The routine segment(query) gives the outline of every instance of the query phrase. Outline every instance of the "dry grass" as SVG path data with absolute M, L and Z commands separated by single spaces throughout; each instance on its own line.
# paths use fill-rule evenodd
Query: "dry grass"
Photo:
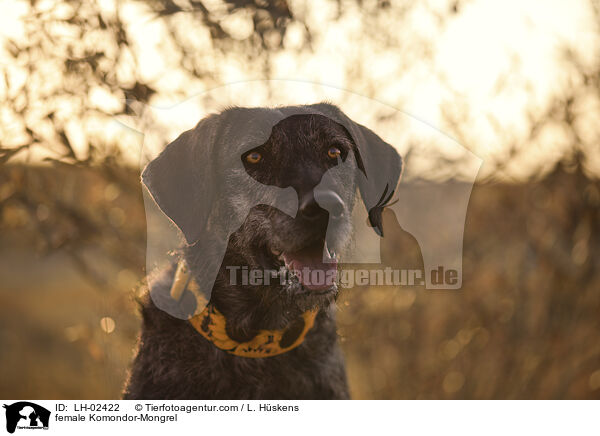
M 471 200 L 465 233 L 463 290 L 459 291 L 428 291 L 418 288 L 357 288 L 344 291 L 339 303 L 339 329 L 347 359 L 353 398 L 600 398 L 600 183 L 586 179 L 579 171 L 569 173 L 560 168 L 544 180 L 527 184 L 475 186 Z M 109 177 L 99 170 L 4 167 L 0 172 L 0 304 L 0 368 L 0 395 L 4 398 L 117 398 L 132 352 L 139 322 L 132 299 L 136 281 L 142 277 L 145 227 L 141 196 L 134 173 L 124 172 Z M 382 250 L 385 264 L 399 268 L 416 255 L 403 244 L 401 231 L 390 215 L 386 217 L 392 238 Z M 108 333 L 100 327 L 103 316 L 114 320 L 114 331 Z M 72 209 L 68 216 L 61 212 L 66 204 Z M 113 323 L 104 321 L 106 331 Z M 92 271 L 88 265 L 102 265 Z

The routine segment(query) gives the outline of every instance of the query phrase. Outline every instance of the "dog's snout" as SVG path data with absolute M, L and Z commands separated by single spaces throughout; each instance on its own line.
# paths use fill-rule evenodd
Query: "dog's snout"
M 299 213 L 302 218 L 309 221 L 315 221 L 324 216 L 327 212 L 319 206 L 312 195 L 307 195 L 301 202 L 299 206 Z
M 315 221 L 328 215 L 333 218 L 338 218 L 342 217 L 345 211 L 345 206 L 343 201 L 339 195 L 332 191 L 327 191 L 325 192 L 316 192 L 311 195 L 307 195 L 301 202 L 299 208 L 299 212 L 304 219 L 311 221 Z

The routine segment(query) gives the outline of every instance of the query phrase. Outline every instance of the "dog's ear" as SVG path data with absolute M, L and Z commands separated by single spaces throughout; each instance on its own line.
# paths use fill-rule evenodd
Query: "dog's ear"
M 185 132 L 170 144 L 153 160 L 146 166 L 142 173 L 142 181 L 158 206 L 182 232 L 188 244 L 192 244 L 198 240 L 205 229 L 212 207 L 217 182 L 214 178 L 215 173 L 213 155 L 216 124 L 213 116 L 201 121 L 194 129 Z
M 358 169 L 357 182 L 362 199 L 368 212 L 369 222 L 379 236 L 383 236 L 382 212 L 392 199 L 399 181 L 402 170 L 402 159 L 394 147 L 384 141 L 369 129 L 353 122 L 354 126 L 350 126 L 353 137 L 356 143 L 355 156 Z

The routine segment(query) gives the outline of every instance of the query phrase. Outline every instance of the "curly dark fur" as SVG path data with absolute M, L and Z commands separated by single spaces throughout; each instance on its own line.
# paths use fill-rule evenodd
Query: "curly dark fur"
M 258 206 L 253 208 L 240 229 L 231 235 L 226 253 L 211 294 L 211 302 L 227 318 L 227 331 L 230 337 L 241 342 L 249 340 L 261 329 L 282 329 L 289 325 L 305 311 L 315 307 L 320 309 L 314 325 L 300 346 L 281 355 L 264 358 L 249 358 L 234 356 L 217 348 L 194 330 L 189 322 L 175 318 L 156 307 L 152 299 L 146 296 L 142 302 L 143 325 L 138 350 L 124 395 L 128 399 L 345 399 L 349 397 L 343 357 L 337 342 L 335 319 L 335 293 L 324 296 L 313 295 L 296 282 L 284 285 L 279 283 L 268 286 L 236 286 L 228 282 L 229 273 L 225 265 L 243 265 L 252 268 L 275 267 L 264 259 L 271 245 L 276 243 L 283 248 L 301 246 L 306 240 L 324 236 L 327 225 L 327 213 L 320 221 L 307 224 L 290 218 L 274 208 Z M 322 149 L 336 135 L 351 145 L 346 131 L 324 117 L 289 118 L 276 127 L 266 145 L 279 154 L 277 160 L 281 167 L 295 167 L 298 154 L 304 154 L 306 161 L 302 171 L 313 170 L 314 175 L 297 176 L 295 185 L 301 194 L 309 194 L 327 168 L 315 157 L 315 143 Z M 192 244 L 182 250 L 193 274 L 201 274 L 204 253 L 200 244 Z M 153 296 L 167 295 L 172 284 L 174 267 L 150 284 Z M 270 168 L 261 174 L 248 173 L 257 178 L 268 177 L 264 184 L 283 184 L 287 171 L 278 173 L 277 168 Z M 345 199 L 351 208 L 355 187 L 351 178 L 345 189 Z
M 331 310 L 319 311 L 314 327 L 309 332 L 301 346 L 281 355 L 258 359 L 233 356 L 217 348 L 196 332 L 189 322 L 172 317 L 154 306 L 150 299 L 146 298 L 142 308 L 143 325 L 139 348 L 123 399 L 345 399 L 349 397 L 342 354 L 337 344 L 335 319 Z
M 210 294 L 210 303 L 224 315 L 228 336 L 239 342 L 249 341 L 261 330 L 287 328 L 308 309 L 319 309 L 315 323 L 299 346 L 280 355 L 262 358 L 237 357 L 219 349 L 196 331 L 188 321 L 174 317 L 157 307 L 157 298 L 167 301 L 174 274 L 174 264 L 149 283 L 152 299 L 147 294 L 141 303 L 143 323 L 138 349 L 124 393 L 124 399 L 345 399 L 349 397 L 343 356 L 337 342 L 335 315 L 336 285 L 315 293 L 296 280 L 251 286 L 231 282 L 227 266 L 245 266 L 264 270 L 281 268 L 282 255 L 325 246 L 341 251 L 348 243 L 357 188 L 368 208 L 374 208 L 398 182 L 401 166 L 400 158 L 393 148 L 364 127 L 354 124 L 332 105 L 319 105 L 270 109 L 234 108 L 206 119 L 194 129 L 183 134 L 145 169 L 142 179 L 159 207 L 182 230 L 187 242 L 181 252 L 194 278 L 202 278 L 211 262 L 220 262 L 220 256 L 207 256 L 211 238 L 219 237 L 226 217 L 237 216 L 242 226 L 222 240 L 229 243 Z M 294 218 L 271 206 L 252 204 L 252 194 L 240 188 L 248 184 L 248 175 L 264 186 L 292 187 L 298 196 L 298 213 Z M 269 131 L 266 142 L 259 142 L 254 149 L 234 149 L 235 145 L 247 142 L 252 130 L 267 116 L 282 118 Z M 336 209 L 326 209 L 325 203 L 315 201 L 316 187 L 321 187 L 324 174 L 343 162 L 347 171 L 332 171 L 326 192 Z M 248 163 L 246 155 L 258 151 L 263 157 L 259 164 Z M 381 224 L 373 213 L 372 225 L 381 231 Z M 187 290 L 181 301 L 196 301 Z M 333 158 L 328 154 L 333 146 L 339 153 Z M 201 203 L 201 199 L 209 199 L 210 211 Z M 245 168 L 239 168 L 240 158 Z

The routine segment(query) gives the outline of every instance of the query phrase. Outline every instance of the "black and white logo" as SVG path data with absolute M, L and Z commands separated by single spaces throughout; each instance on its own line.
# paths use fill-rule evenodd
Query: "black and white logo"
M 6 416 L 6 430 L 10 433 L 14 433 L 16 429 L 48 429 L 50 416 L 51 412 L 45 408 L 34 403 L 25 401 L 21 401 L 8 405 L 4 405 Z

